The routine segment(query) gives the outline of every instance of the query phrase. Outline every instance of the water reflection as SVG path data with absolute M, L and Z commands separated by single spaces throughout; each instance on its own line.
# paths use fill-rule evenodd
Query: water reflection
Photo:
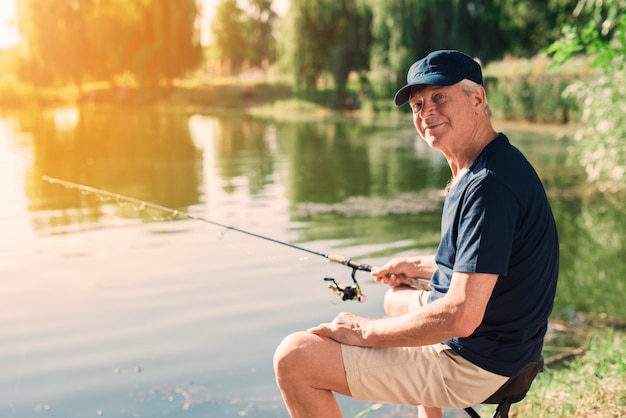
M 198 151 L 191 140 L 187 115 L 153 112 L 132 112 L 127 109 L 95 109 L 88 107 L 77 109 L 74 114 L 66 110 L 60 113 L 52 111 L 20 113 L 19 127 L 30 134 L 33 159 L 29 174 L 32 181 L 28 193 L 33 211 L 75 208 L 90 208 L 88 212 L 81 213 L 74 222 L 93 221 L 104 215 L 98 210 L 98 202 L 74 192 L 39 183 L 43 175 L 66 179 L 135 196 L 142 200 L 148 200 L 177 207 L 191 206 L 199 201 L 200 160 Z M 119 216 L 128 215 L 120 211 Z
M 623 296 L 626 291 L 626 264 L 623 259 L 626 252 L 626 230 L 623 225 L 623 202 L 608 200 L 596 200 L 570 199 L 553 202 L 561 237 L 562 256 L 560 278 L 555 310 L 559 313 L 570 313 L 583 312 L 602 322 L 607 319 L 626 322 L 626 308 L 623 302 Z
M 287 156 L 290 185 L 289 196 L 291 203 L 310 202 L 334 203 L 343 201 L 352 196 L 392 196 L 403 192 L 420 190 L 427 187 L 440 188 L 449 177 L 449 171 L 440 155 L 422 147 L 410 125 L 396 125 L 367 126 L 353 121 L 330 121 L 322 123 L 318 122 L 278 124 L 278 137 L 280 148 Z
M 259 123 L 250 117 L 234 116 L 220 118 L 219 127 L 214 134 L 213 146 L 215 147 L 215 156 L 218 167 L 218 173 L 221 178 L 227 180 L 223 187 L 227 191 L 233 191 L 237 186 L 236 179 L 242 177 L 246 178 L 246 185 L 248 193 L 255 195 L 261 192 L 267 184 L 272 183 L 275 166 L 276 152 L 275 137 L 268 131 L 272 129 L 265 124 Z
M 121 108 L 101 109 L 85 108 L 22 112 L 16 115 L 16 130 L 27 133 L 31 141 L 18 145 L 32 154 L 27 171 L 26 193 L 31 211 L 42 215 L 33 216 L 34 230 L 64 232 L 97 225 L 103 219 L 143 217 L 153 221 L 163 218 L 160 214 L 122 205 L 40 182 L 42 174 L 67 179 L 181 210 L 210 205 L 220 199 L 215 195 L 240 196 L 229 204 L 240 205 L 241 196 L 249 196 L 248 218 L 254 217 L 254 205 L 263 205 L 263 194 L 283 193 L 297 241 L 306 242 L 344 240 L 346 245 L 389 243 L 389 251 L 376 250 L 374 254 L 393 254 L 399 247 L 416 251 L 432 251 L 438 243 L 440 191 L 449 179 L 449 169 L 439 153 L 430 149 L 419 139 L 408 121 L 400 120 L 378 124 L 336 119 L 293 123 L 269 121 L 236 114 L 217 117 Z M 584 201 L 575 190 L 581 179 L 582 169 L 568 161 L 568 138 L 550 133 L 512 131 L 506 133 L 536 167 L 548 190 L 557 219 L 563 248 L 562 276 L 557 308 L 563 310 L 572 305 L 583 312 L 598 312 L 620 317 L 626 316 L 620 302 L 613 297 L 624 289 L 623 275 L 624 233 L 619 202 Z M 210 123 L 212 129 L 193 129 Z

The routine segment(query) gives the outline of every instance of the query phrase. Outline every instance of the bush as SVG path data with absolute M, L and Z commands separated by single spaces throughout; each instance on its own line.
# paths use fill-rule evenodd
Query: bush
M 565 93 L 580 103 L 582 127 L 576 130 L 574 137 L 576 144 L 573 155 L 575 159 L 581 163 L 585 169 L 588 181 L 596 186 L 599 191 L 613 193 L 625 191 L 626 187 L 624 180 L 626 173 L 626 144 L 624 140 L 626 136 L 626 61 L 623 56 L 616 56 L 610 66 L 605 69 L 600 76 L 587 81 L 572 84 Z
M 591 67 L 597 68 L 597 76 L 575 83 L 567 89 L 566 96 L 574 98 L 580 106 L 582 127 L 575 133 L 576 144 L 573 155 L 585 168 L 588 182 L 601 192 L 626 192 L 626 184 L 624 180 L 626 161 L 626 143 L 623 139 L 626 135 L 626 43 L 626 1 L 606 3 L 601 2 L 580 2 L 579 7 L 586 9 L 594 16 L 582 29 L 567 25 L 562 28 L 563 35 L 560 39 L 548 47 L 547 51 L 552 54 L 560 65 L 570 62 L 579 54 L 588 55 Z
M 580 78 L 590 76 L 591 73 L 581 68 L 575 68 L 558 71 L 549 70 L 550 61 L 541 55 L 532 59 L 516 59 L 508 58 L 496 63 L 491 64 L 485 68 L 485 83 L 490 105 L 496 118 L 507 120 L 521 120 L 545 123 L 569 123 L 576 112 L 576 101 L 572 98 L 564 97 L 562 94 L 569 84 Z

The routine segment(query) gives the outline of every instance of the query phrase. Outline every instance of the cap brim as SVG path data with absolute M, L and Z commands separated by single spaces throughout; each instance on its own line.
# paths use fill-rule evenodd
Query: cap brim
M 403 87 L 395 94 L 394 98 L 394 102 L 396 106 L 401 106 L 405 104 L 409 101 L 410 91 L 413 86 L 414 85 L 410 84 Z
M 405 104 L 409 101 L 411 88 L 418 85 L 424 85 L 447 86 L 455 84 L 461 81 L 464 78 L 453 76 L 438 74 L 428 74 L 428 75 L 416 78 L 406 85 L 397 91 L 394 97 L 394 102 L 396 106 L 401 106 Z

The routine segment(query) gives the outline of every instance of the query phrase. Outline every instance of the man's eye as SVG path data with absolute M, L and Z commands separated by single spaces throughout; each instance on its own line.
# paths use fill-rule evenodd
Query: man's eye
M 438 104 L 444 102 L 446 98 L 446 95 L 442 94 L 436 94 L 433 99 L 434 103 Z

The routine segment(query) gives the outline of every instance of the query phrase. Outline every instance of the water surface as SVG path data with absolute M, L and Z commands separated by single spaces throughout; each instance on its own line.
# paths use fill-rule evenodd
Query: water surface
M 287 417 L 274 381 L 271 361 L 274 349 L 286 334 L 329 320 L 345 309 L 364 316 L 381 316 L 384 288 L 358 273 L 367 303 L 341 302 L 330 295 L 322 278 L 331 277 L 349 284 L 350 270 L 321 257 L 182 216 L 169 220 L 166 213 L 88 194 L 40 180 L 45 174 L 127 195 L 324 253 L 339 253 L 377 266 L 394 255 L 433 252 L 438 242 L 441 191 L 449 179 L 449 169 L 440 155 L 420 142 L 408 120 L 362 120 L 347 118 L 292 122 L 257 119 L 249 116 L 188 114 L 131 109 L 82 108 L 11 113 L 0 119 L 0 224 L 4 238 L 0 243 L 0 326 L 2 330 L 0 417 L 82 417 L 227 416 Z M 558 193 L 578 183 L 581 171 L 566 159 L 570 140 L 553 132 L 506 132 L 535 164 L 552 197 L 564 251 L 557 314 L 569 315 L 584 311 L 614 315 L 624 312 L 615 298 L 590 296 L 609 287 L 623 294 L 623 263 L 624 234 L 619 210 L 601 201 L 587 202 Z M 340 398 L 346 416 L 353 416 L 372 404 Z M 377 415 L 411 416 L 415 409 L 384 406 Z

